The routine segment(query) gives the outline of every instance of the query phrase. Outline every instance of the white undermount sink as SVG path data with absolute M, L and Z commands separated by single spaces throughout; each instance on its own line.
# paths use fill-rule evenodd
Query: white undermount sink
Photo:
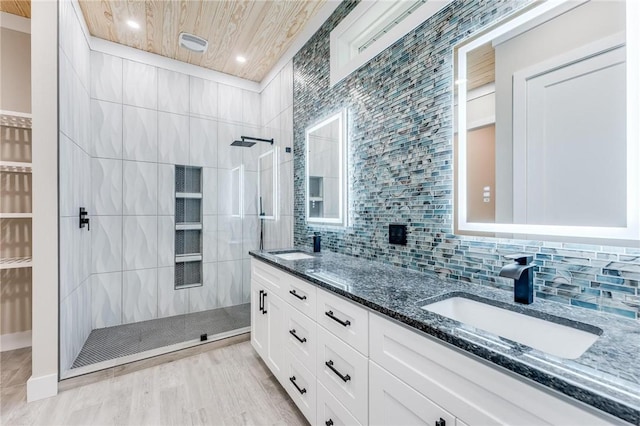
M 274 256 L 284 260 L 296 260 L 311 259 L 314 257 L 312 256 L 302 252 L 284 252 L 286 253 L 282 253 L 274 254 Z
M 456 296 L 422 306 L 423 309 L 519 343 L 552 355 L 567 359 L 575 359 L 579 357 L 598 339 L 599 335 L 591 332 L 545 320 L 463 297 Z

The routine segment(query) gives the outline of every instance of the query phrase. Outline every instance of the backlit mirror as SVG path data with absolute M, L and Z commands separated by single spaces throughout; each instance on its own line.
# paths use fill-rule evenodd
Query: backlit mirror
M 272 149 L 261 155 L 258 160 L 259 174 L 259 214 L 262 218 L 269 219 L 274 219 L 276 215 L 276 207 L 277 203 L 276 192 L 277 185 L 276 180 L 277 175 L 276 170 L 277 163 L 276 158 L 276 151 Z
M 639 238 L 638 131 L 638 29 L 638 6 L 635 1 L 607 0 L 546 2 L 531 8 L 461 44 L 455 50 L 456 133 L 455 137 L 456 173 L 456 233 L 512 234 L 520 236 L 541 235 L 633 241 Z
M 306 130 L 306 217 L 308 222 L 313 223 L 333 225 L 346 225 L 346 112 L 342 111 L 325 119 Z

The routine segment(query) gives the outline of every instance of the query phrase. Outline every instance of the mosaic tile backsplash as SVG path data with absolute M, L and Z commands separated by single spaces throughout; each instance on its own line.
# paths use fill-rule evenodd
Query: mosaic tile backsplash
M 358 1 L 344 1 L 322 27 L 294 57 L 294 158 L 295 215 L 294 238 L 296 246 L 311 247 L 314 233 L 322 236 L 323 249 L 381 261 L 415 270 L 432 271 L 463 281 L 471 281 L 509 290 L 513 287 L 511 280 L 497 277 L 499 270 L 507 262 L 502 255 L 518 252 L 535 253 L 536 271 L 535 275 L 536 297 L 607 312 L 634 319 L 640 318 L 640 249 L 554 242 L 458 236 L 453 234 L 453 153 L 452 149 L 453 117 L 452 100 L 453 46 L 478 30 L 531 2 L 512 0 L 504 1 L 463 0 L 452 3 L 331 89 L 329 83 L 329 33 L 356 5 Z M 349 228 L 307 226 L 304 215 L 305 128 L 344 107 L 349 113 Z M 406 246 L 388 245 L 388 223 L 404 223 L 408 225 L 408 242 Z

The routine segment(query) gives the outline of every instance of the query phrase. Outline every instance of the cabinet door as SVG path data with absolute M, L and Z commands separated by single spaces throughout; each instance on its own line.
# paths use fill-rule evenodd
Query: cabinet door
M 252 280 L 251 287 L 251 342 L 253 347 L 260 356 L 264 359 L 266 358 L 267 338 L 268 338 L 267 319 L 266 314 L 262 313 L 264 312 L 262 299 L 266 289 L 261 285 Z
M 287 306 L 285 302 L 269 290 L 264 293 L 263 297 L 265 314 L 267 325 L 267 337 L 266 352 L 263 358 L 270 368 L 273 373 L 278 379 L 282 380 L 285 360 L 285 351 L 286 337 L 288 333 L 286 326 L 286 312 Z
M 455 426 L 455 417 L 374 363 L 369 361 L 369 406 L 370 412 L 369 417 L 370 425 L 404 425 Z

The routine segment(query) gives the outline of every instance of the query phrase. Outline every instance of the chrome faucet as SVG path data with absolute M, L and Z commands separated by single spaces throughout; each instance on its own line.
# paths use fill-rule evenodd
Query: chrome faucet
M 516 303 L 529 304 L 533 303 L 533 271 L 531 270 L 536 264 L 532 264 L 533 256 L 525 254 L 515 254 L 513 255 L 506 255 L 505 258 L 515 260 L 515 263 L 505 265 L 500 271 L 499 276 L 514 279 L 514 300 Z

